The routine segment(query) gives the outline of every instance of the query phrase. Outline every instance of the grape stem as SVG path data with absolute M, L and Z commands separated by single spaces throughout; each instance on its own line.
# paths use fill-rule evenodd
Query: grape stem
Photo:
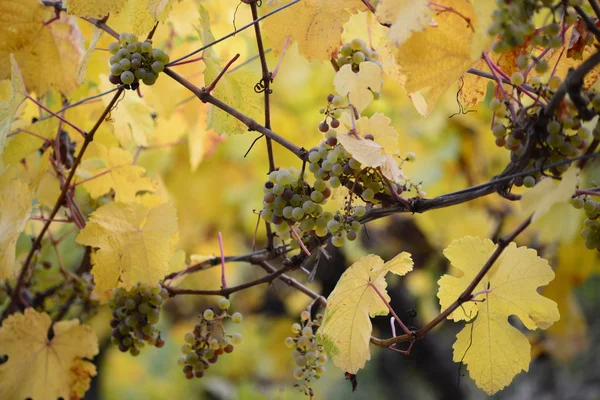
M 383 294 L 373 283 L 369 281 L 368 284 L 375 292 L 384 303 L 398 324 L 406 335 L 412 335 L 412 330 L 411 332 L 408 328 L 401 320 L 395 312 Z
M 210 85 L 204 88 L 204 90 L 208 93 L 210 93 L 216 86 L 219 81 L 229 68 L 240 56 L 239 52 L 229 61 L 214 80 Z
M 225 258 L 223 240 L 222 233 L 218 231 L 218 238 L 220 250 L 221 270 L 221 288 L 223 289 L 227 288 L 225 269 Z
M 64 118 L 58 114 L 53 112 L 28 94 L 26 94 L 25 97 L 34 103 L 40 108 L 51 114 L 51 116 L 58 118 L 58 119 L 71 127 L 81 134 L 84 138 L 86 136 L 85 132 L 81 129 Z

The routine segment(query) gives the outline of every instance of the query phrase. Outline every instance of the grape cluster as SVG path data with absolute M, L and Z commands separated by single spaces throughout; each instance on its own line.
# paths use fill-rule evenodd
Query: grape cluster
M 269 179 L 265 184 L 263 190 L 265 194 L 263 200 L 264 208 L 260 214 L 267 222 L 271 222 L 282 228 L 281 230 L 286 230 L 298 223 L 301 230 L 305 232 L 315 228 L 315 219 L 323 216 L 323 206 L 331 195 L 331 189 L 324 180 L 316 180 L 312 187 L 304 180 L 299 171 L 293 168 L 275 170 L 269 174 Z
M 285 343 L 286 347 L 293 349 L 292 356 L 295 361 L 296 367 L 293 373 L 294 378 L 298 380 L 303 380 L 303 386 L 297 385 L 307 395 L 312 395 L 312 391 L 308 385 L 312 379 L 318 379 L 324 375 L 326 369 L 325 368 L 328 358 L 323 349 L 323 346 L 317 342 L 315 334 L 323 320 L 323 315 L 317 314 L 316 319 L 312 320 L 309 311 L 303 311 L 301 314 L 301 322 L 292 324 L 292 329 L 293 335 L 285 339 Z
M 221 298 L 218 303 L 219 309 L 221 313 L 218 316 L 211 308 L 207 309 L 199 316 L 200 321 L 194 328 L 193 332 L 187 332 L 184 338 L 186 343 L 181 348 L 183 356 L 179 358 L 178 363 L 182 368 L 187 379 L 200 378 L 204 376 L 205 370 L 209 368 L 210 364 L 216 363 L 221 355 L 225 353 L 230 354 L 234 349 L 234 345 L 241 343 L 242 339 L 241 333 L 226 334 L 224 324 L 225 320 L 230 319 L 235 323 L 241 323 L 243 318 L 241 313 L 237 312 L 229 314 L 230 301 L 225 298 Z
M 146 342 L 159 348 L 163 347 L 164 343 L 156 326 L 159 321 L 160 307 L 165 299 L 169 296 L 167 290 L 158 285 L 151 285 L 140 282 L 129 291 L 122 288 L 116 288 L 108 302 L 109 307 L 112 311 L 113 317 L 110 323 L 113 329 L 111 341 L 123 352 L 129 351 L 134 356 L 138 355 Z
M 600 132 L 596 128 L 592 131 L 583 124 L 578 111 L 572 103 L 564 100 L 561 115 L 552 119 L 546 124 L 545 129 L 541 129 L 536 132 L 537 137 L 530 139 L 536 141 L 528 154 L 529 160 L 526 169 L 536 169 L 541 170 L 529 176 L 515 178 L 514 185 L 519 186 L 533 187 L 541 177 L 544 166 L 576 157 L 583 153 L 592 138 L 600 137 Z M 511 160 L 515 161 L 524 155 L 526 151 L 528 125 L 539 118 L 536 110 L 531 110 L 524 122 L 515 123 L 507 109 L 507 104 L 497 99 L 491 99 L 490 108 L 494 113 L 494 123 L 492 130 L 497 146 L 506 148 L 511 151 Z M 540 91 L 550 96 L 562 83 L 559 77 L 552 76 L 547 83 L 538 85 Z M 549 170 L 554 176 L 559 176 L 569 168 L 569 163 L 553 167 Z
M 493 36 L 498 36 L 498 40 L 494 44 L 492 49 L 496 52 L 505 52 L 522 45 L 529 39 L 534 46 L 557 48 L 562 46 L 562 40 L 560 36 L 561 28 L 559 23 L 563 9 L 559 0 L 496 0 L 497 7 L 492 16 L 492 23 L 487 32 Z M 553 22 L 537 30 L 534 22 L 536 15 L 546 14 Z M 565 18 L 565 25 L 572 25 L 576 20 L 575 11 L 569 9 Z
M 373 62 L 379 65 L 383 69 L 378 52 L 368 47 L 366 43 L 362 39 L 356 38 L 342 46 L 339 52 L 339 56 L 336 63 L 341 67 L 344 65 L 350 64 L 353 72 L 360 72 L 360 63 L 367 61 Z
M 169 57 L 166 53 L 159 49 L 153 49 L 150 41 L 139 42 L 137 38 L 134 34 L 130 34 L 122 33 L 119 37 L 119 41 L 111 43 L 107 48 L 112 55 L 109 60 L 111 65 L 110 70 L 111 74 L 109 80 L 114 84 L 124 84 L 126 88 L 134 90 L 139 87 L 139 80 L 149 86 L 154 84 L 158 77 L 159 73 L 163 71 L 165 66 L 169 61 Z
M 587 218 L 584 222 L 584 228 L 581 233 L 582 238 L 584 239 L 586 248 L 593 250 L 600 250 L 600 222 L 598 218 L 600 215 L 600 202 L 595 201 L 591 197 L 586 195 L 587 196 L 578 196 L 571 199 L 571 203 L 575 209 L 583 209 Z

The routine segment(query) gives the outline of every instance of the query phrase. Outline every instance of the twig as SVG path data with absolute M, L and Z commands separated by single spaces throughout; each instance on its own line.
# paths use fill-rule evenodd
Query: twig
M 294 0 L 289 3 L 277 8 L 270 12 L 242 27 L 202 47 L 177 59 L 166 65 L 167 66 L 174 64 L 215 45 L 223 41 L 228 38 L 233 36 L 242 31 L 248 28 L 262 20 L 291 6 L 299 2 L 301 0 Z
M 381 292 L 372 282 L 368 282 L 368 284 L 376 293 L 379 297 L 384 303 L 397 322 L 400 326 L 404 333 L 409 335 L 412 333 L 411 332 L 408 328 L 401 320 L 397 315 L 389 303 L 385 298 L 385 297 Z
M 40 248 L 42 240 L 52 221 L 64 203 L 70 188 L 70 184 L 87 148 L 92 141 L 96 132 L 111 110 L 124 90 L 123 88 L 119 88 L 111 101 L 105 109 L 90 132 L 86 135 L 80 151 L 72 167 L 59 196 L 48 218 L 48 220 L 44 225 L 34 241 L 21 270 L 9 304 L 2 315 L 2 319 L 14 311 L 21 292 L 25 284 L 31 262 L 36 251 Z
M 204 90 L 208 93 L 210 93 L 216 86 L 219 81 L 233 63 L 239 58 L 240 54 L 238 53 L 228 62 L 219 74 L 213 81 L 210 85 L 204 88 Z
M 36 104 L 39 107 L 46 111 L 66 124 L 70 126 L 78 132 L 83 136 L 85 136 L 85 132 L 81 129 L 64 118 L 56 113 L 55 113 L 46 107 L 28 94 L 25 94 L 26 98 L 30 100 Z
M 220 250 L 221 270 L 221 288 L 224 289 L 227 287 L 226 281 L 225 268 L 225 261 L 224 248 L 222 234 L 221 232 L 218 232 L 218 238 Z

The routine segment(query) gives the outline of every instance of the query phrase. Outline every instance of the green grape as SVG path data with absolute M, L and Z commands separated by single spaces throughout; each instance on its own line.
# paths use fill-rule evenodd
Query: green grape
M 372 189 L 368 188 L 362 192 L 361 196 L 365 201 L 369 202 L 373 200 L 375 195 L 374 191 Z
M 338 177 L 334 176 L 330 178 L 329 183 L 332 188 L 338 188 L 342 185 L 340 180 Z
M 340 106 L 344 104 L 344 98 L 341 96 L 334 96 L 334 97 L 331 103 L 335 106 Z
M 292 219 L 293 217 L 293 213 L 294 207 L 290 206 L 286 206 L 282 211 L 282 216 L 287 219 Z
M 159 61 L 155 61 L 152 65 L 151 67 L 154 72 L 157 73 L 163 72 L 164 68 L 164 64 L 163 63 Z
M 345 241 L 343 236 L 342 236 L 337 235 L 332 237 L 331 242 L 335 247 L 341 247 L 343 246 Z
M 312 163 L 318 163 L 318 160 L 319 162 L 321 158 L 318 152 L 319 151 L 311 151 L 308 156 L 308 160 Z
M 303 328 L 301 332 L 303 336 L 305 336 L 309 337 L 313 335 L 313 331 L 311 327 L 307 326 Z
M 241 313 L 239 312 L 235 312 L 232 316 L 231 318 L 233 323 L 241 323 L 243 319 L 243 317 Z
M 322 192 L 317 191 L 313 191 L 310 196 L 312 201 L 316 203 L 320 203 L 323 202 L 324 198 L 324 196 Z
M 211 321 L 214 317 L 214 313 L 212 309 L 206 309 L 203 313 L 203 318 L 208 321 Z
M 140 68 L 141 66 L 141 61 L 137 59 L 132 59 L 130 63 L 131 69 L 135 71 L 134 72 Z
M 127 34 L 125 37 L 125 41 L 130 44 L 134 44 L 138 42 L 136 35 L 132 34 Z
M 152 51 L 152 47 L 151 43 L 147 42 L 143 42 L 140 49 L 142 53 L 151 53 Z
M 512 74 L 510 78 L 511 84 L 515 85 L 516 86 L 520 86 L 524 83 L 525 79 L 523 74 L 521 72 L 517 71 Z
M 579 197 L 576 197 L 571 199 L 571 203 L 575 209 L 579 209 L 583 208 L 584 204 L 584 200 L 583 199 Z
M 113 42 L 109 44 L 108 49 L 109 53 L 115 55 L 116 55 L 121 48 L 120 44 L 117 42 Z
M 317 366 L 314 371 L 316 376 L 323 376 L 325 374 L 326 370 L 327 369 L 323 366 Z
M 240 344 L 242 341 L 242 334 L 240 333 L 235 333 L 231 336 L 231 340 L 234 345 Z
M 306 321 L 310 319 L 310 312 L 305 310 L 301 312 L 300 317 L 302 321 Z
M 553 120 L 549 122 L 547 126 L 548 132 L 551 134 L 557 134 L 561 132 L 561 126 L 559 122 L 554 120 Z
M 157 77 L 154 73 L 146 71 L 146 75 L 142 80 L 145 85 L 152 86 L 156 81 Z
M 356 38 L 350 42 L 350 46 L 352 50 L 360 50 L 365 49 L 367 48 L 366 44 L 362 39 Z
M 301 368 L 296 368 L 293 373 L 294 378 L 298 380 L 302 380 L 304 377 L 304 370 Z
M 352 56 L 352 62 L 355 64 L 359 64 L 365 61 L 366 59 L 365 54 L 359 51 L 356 51 Z
M 349 43 L 347 43 L 343 45 L 340 50 L 340 54 L 345 57 L 350 57 L 352 54 L 353 50 Z
M 506 127 L 501 124 L 495 124 L 492 129 L 492 132 L 495 137 L 500 138 L 505 137 L 507 133 L 506 131 Z
M 523 179 L 523 183 L 525 187 L 530 188 L 534 187 L 536 182 L 534 177 L 532 176 L 527 176 Z
M 230 301 L 226 298 L 221 298 L 220 300 L 219 298 L 218 304 L 219 308 L 223 310 L 227 310 L 230 306 Z
M 142 80 L 146 77 L 146 72 L 143 68 L 139 68 L 134 71 L 134 75 L 137 79 Z
M 300 207 L 295 207 L 292 213 L 292 217 L 296 220 L 301 220 L 304 216 L 305 215 L 303 209 Z
M 128 71 L 131 67 L 131 62 L 129 59 L 125 58 L 122 58 L 119 63 L 123 71 Z
M 120 65 L 121 64 L 115 64 L 111 65 L 110 71 L 113 76 L 120 76 L 123 71 Z
M 195 335 L 191 332 L 187 332 L 184 338 L 185 342 L 189 343 L 190 344 L 194 344 L 196 340 L 196 339 Z

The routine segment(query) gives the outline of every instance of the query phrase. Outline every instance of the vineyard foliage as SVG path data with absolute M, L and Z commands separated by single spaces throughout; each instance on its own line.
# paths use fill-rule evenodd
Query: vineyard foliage
M 79 399 L 97 392 L 96 378 L 110 398 L 186 398 L 200 391 L 228 398 L 263 398 L 264 392 L 291 398 L 331 398 L 330 387 L 358 390 L 378 372 L 369 360 L 386 354 L 409 359 L 457 325 L 452 347 L 445 339 L 436 344 L 456 365 L 452 383 L 466 372 L 479 390 L 491 396 L 505 389 L 542 354 L 566 364 L 588 349 L 588 329 L 577 292 L 597 276 L 600 245 L 600 168 L 595 159 L 600 141 L 600 51 L 600 7 L 596 0 L 240 0 L 1 0 L 0 19 L 0 399 Z M 402 373 L 389 368 L 384 375 L 402 381 Z M 142 388 L 133 382 L 147 377 Z

